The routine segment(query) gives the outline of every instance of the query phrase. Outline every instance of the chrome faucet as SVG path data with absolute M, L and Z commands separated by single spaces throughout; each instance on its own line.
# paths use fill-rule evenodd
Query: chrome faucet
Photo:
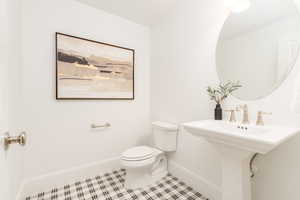
M 240 108 L 243 112 L 243 118 L 241 123 L 244 124 L 248 124 L 250 123 L 249 118 L 248 107 L 246 103 L 245 105 L 241 105 L 237 107 L 237 111 L 240 111 Z

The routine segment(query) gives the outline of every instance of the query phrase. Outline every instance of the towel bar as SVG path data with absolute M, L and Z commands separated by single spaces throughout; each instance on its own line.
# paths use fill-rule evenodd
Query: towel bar
M 98 128 L 107 128 L 111 126 L 111 124 L 110 123 L 106 123 L 102 125 L 99 125 L 93 124 L 92 123 L 91 128 L 95 129 Z

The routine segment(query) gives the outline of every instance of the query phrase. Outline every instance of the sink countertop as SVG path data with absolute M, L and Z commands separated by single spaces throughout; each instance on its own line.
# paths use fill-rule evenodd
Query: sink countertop
M 256 152 L 261 153 L 266 153 L 270 151 L 282 143 L 286 141 L 295 135 L 300 132 L 300 128 L 296 127 L 282 126 L 273 125 L 259 126 L 253 125 L 255 124 L 244 125 L 237 123 L 232 123 L 224 121 L 208 120 L 204 120 L 198 121 L 184 123 L 183 127 L 193 134 L 193 135 L 205 137 L 208 139 L 236 146 L 241 146 L 244 148 L 250 148 L 249 150 L 253 151 L 253 148 L 257 148 Z M 240 128 L 237 127 L 244 127 Z

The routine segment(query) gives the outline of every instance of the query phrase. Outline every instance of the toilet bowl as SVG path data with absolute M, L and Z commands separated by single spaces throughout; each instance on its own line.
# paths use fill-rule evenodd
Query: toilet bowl
M 127 150 L 122 154 L 121 158 L 121 162 L 122 166 L 126 169 L 125 184 L 124 183 L 125 188 L 130 189 L 142 188 L 148 185 L 155 183 L 168 174 L 167 167 L 168 169 L 167 158 L 165 152 L 172 152 L 176 151 L 177 143 L 177 136 L 178 126 L 176 125 L 164 122 L 152 122 L 153 131 L 154 147 L 144 146 L 139 146 L 131 148 Z
M 158 181 L 164 177 L 168 174 L 167 167 L 167 160 L 166 156 L 164 152 L 158 149 L 146 146 L 138 146 L 127 150 L 122 154 L 121 158 L 121 162 L 122 166 L 126 169 L 126 174 L 124 188 L 131 189 L 142 188 L 152 184 Z

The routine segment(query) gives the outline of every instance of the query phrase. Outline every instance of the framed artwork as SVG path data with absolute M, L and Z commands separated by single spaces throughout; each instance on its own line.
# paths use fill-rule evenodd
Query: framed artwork
M 56 99 L 61 100 L 82 100 L 87 99 L 94 100 L 134 100 L 134 62 L 135 50 L 118 46 L 95 41 L 77 37 L 60 33 L 56 33 Z

